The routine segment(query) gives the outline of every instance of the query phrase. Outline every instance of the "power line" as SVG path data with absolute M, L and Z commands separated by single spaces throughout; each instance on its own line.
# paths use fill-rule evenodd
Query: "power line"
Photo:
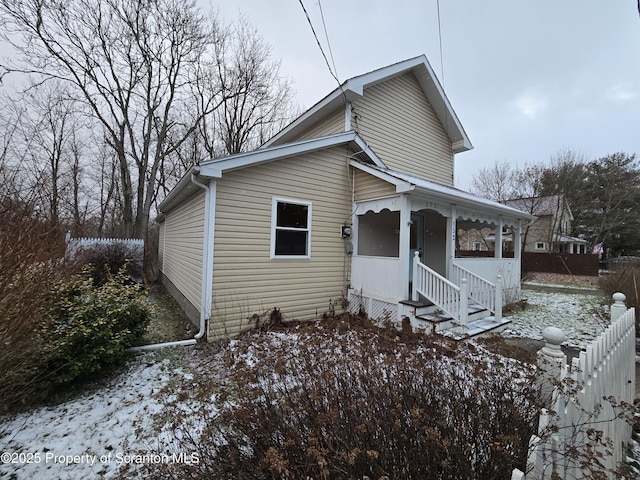
M 441 67 L 442 85 L 444 89 L 445 83 L 444 68 L 443 59 L 442 36 L 441 21 L 440 8 L 440 4 L 439 0 L 437 0 L 437 11 L 438 27 L 439 43 L 440 59 Z
M 302 0 L 298 0 L 304 12 L 310 27 L 316 40 L 318 46 L 320 50 L 325 61 L 327 67 L 332 76 L 340 86 L 341 84 L 337 76 L 332 69 L 327 57 L 321 44 L 316 33 L 309 15 L 304 5 Z M 323 22 L 324 25 L 324 19 Z
M 330 58 L 331 56 L 331 61 L 333 66 L 333 70 L 335 73 L 335 77 L 338 78 L 338 74 L 334 58 L 332 51 L 331 44 L 329 39 L 325 21 L 322 7 L 321 2 L 322 1 L 318 0 L 318 3 L 325 36 L 329 50 Z

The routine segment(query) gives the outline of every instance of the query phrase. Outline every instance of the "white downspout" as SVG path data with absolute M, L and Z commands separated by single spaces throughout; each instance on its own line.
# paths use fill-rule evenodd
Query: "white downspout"
M 190 179 L 194 184 L 205 190 L 205 209 L 202 270 L 202 280 L 199 330 L 192 339 L 176 341 L 133 347 L 129 348 L 128 351 L 136 353 L 140 352 L 157 350 L 167 347 L 196 345 L 199 339 L 203 338 L 206 332 L 207 320 L 211 318 L 212 301 L 213 259 L 213 247 L 214 231 L 211 225 L 213 216 L 212 215 L 215 211 L 216 189 L 216 184 L 214 180 L 212 185 L 208 185 L 197 181 L 197 175 L 199 172 L 199 167 L 195 167 Z
M 200 340 L 206 333 L 207 322 L 211 317 L 212 302 L 213 262 L 213 240 L 214 234 L 212 226 L 212 213 L 215 212 L 216 188 L 216 184 L 214 180 L 208 184 L 201 183 L 197 179 L 198 169 L 191 176 L 191 182 L 196 185 L 205 190 L 205 210 L 202 268 L 200 318 L 200 327 L 199 332 L 193 337 Z

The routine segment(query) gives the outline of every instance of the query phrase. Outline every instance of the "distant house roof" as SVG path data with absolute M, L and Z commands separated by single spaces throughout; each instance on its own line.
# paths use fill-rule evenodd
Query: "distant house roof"
M 567 210 L 569 215 L 569 219 L 573 221 L 573 216 L 568 204 L 565 203 L 563 195 L 552 195 L 552 196 L 520 198 L 507 200 L 504 204 L 520 210 L 522 210 L 532 214 L 538 217 L 543 216 L 549 216 L 556 215 L 559 209 L 564 203 L 564 206 Z
M 474 148 L 471 143 L 425 55 L 421 55 L 349 79 L 313 106 L 282 130 L 266 142 L 262 147 L 268 147 L 278 143 L 287 143 L 328 115 L 340 109 L 344 109 L 345 103 L 362 96 L 365 88 L 409 72 L 413 73 L 450 139 L 454 153 L 459 153 Z

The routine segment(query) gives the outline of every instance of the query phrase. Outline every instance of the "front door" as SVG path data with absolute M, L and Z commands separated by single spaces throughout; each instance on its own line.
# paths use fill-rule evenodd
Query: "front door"
M 416 251 L 419 252 L 420 257 L 422 257 L 424 242 L 424 216 L 416 213 L 411 213 L 410 238 L 410 256 L 409 260 L 410 264 L 409 269 L 409 282 L 412 282 L 413 278 L 413 259 Z

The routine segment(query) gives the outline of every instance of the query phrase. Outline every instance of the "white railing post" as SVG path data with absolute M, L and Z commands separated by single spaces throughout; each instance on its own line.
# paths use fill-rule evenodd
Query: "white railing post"
M 622 314 L 624 314 L 627 310 L 625 303 L 626 297 L 623 293 L 617 292 L 612 295 L 614 303 L 610 306 L 610 316 L 612 325 Z
M 497 322 L 500 322 L 502 319 L 503 295 L 503 284 L 501 275 L 497 275 L 496 279 L 495 290 L 495 308 L 494 315 Z
M 418 296 L 418 286 L 417 284 L 419 276 L 418 268 L 419 258 L 419 253 L 420 252 L 416 251 L 412 260 L 413 264 L 412 273 L 413 278 L 412 279 L 412 295 L 411 299 L 414 301 L 418 301 L 419 297 Z
M 460 286 L 460 296 L 459 317 L 461 326 L 465 329 L 467 328 L 468 318 L 468 291 L 467 278 L 462 278 Z

